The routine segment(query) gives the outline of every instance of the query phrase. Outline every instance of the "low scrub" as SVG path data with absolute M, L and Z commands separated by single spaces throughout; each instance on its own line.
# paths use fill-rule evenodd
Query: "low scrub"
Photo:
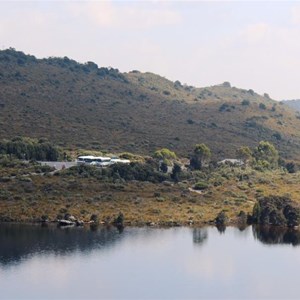
M 197 190 L 204 190 L 208 188 L 208 184 L 206 182 L 200 181 L 201 182 L 197 182 L 194 186 L 194 189 Z

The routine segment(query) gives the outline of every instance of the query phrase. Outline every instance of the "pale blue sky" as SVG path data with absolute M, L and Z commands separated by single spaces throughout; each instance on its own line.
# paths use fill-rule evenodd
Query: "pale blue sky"
M 0 1 L 0 48 L 12 47 L 38 57 L 67 56 L 81 62 L 94 61 L 100 66 L 111 66 L 126 72 L 134 69 L 153 72 L 174 80 L 200 87 L 230 81 L 233 86 L 254 90 L 261 94 L 266 92 L 276 99 L 285 99 L 300 98 L 299 72 L 300 68 L 300 2 L 276 1 L 192 1 L 143 1 L 32 1 Z

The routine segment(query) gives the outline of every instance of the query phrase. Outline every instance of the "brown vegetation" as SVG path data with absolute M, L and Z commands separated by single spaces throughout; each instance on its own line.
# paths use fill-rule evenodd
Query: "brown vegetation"
M 137 71 L 122 74 L 115 69 L 100 68 L 93 63 L 81 64 L 66 58 L 37 59 L 11 49 L 0 52 L 0 134 L 2 138 L 11 138 L 18 135 L 39 138 L 44 137 L 72 151 L 79 148 L 119 152 L 126 151 L 136 153 L 151 154 L 156 150 L 164 147 L 184 156 L 191 152 L 195 144 L 205 143 L 210 147 L 215 158 L 234 157 L 235 148 L 243 145 L 252 146 L 262 140 L 271 141 L 285 158 L 299 160 L 300 135 L 299 131 L 300 121 L 296 114 L 285 105 L 281 105 L 267 97 L 260 96 L 252 90 L 244 90 L 232 87 L 228 83 L 206 88 L 197 88 L 170 81 L 152 73 L 141 73 Z M 265 109 L 258 108 L 263 102 Z

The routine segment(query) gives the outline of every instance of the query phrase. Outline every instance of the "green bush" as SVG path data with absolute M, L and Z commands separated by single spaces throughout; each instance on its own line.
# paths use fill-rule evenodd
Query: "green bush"
M 201 182 L 197 182 L 194 186 L 194 189 L 197 190 L 204 190 L 208 188 L 208 184 L 205 182 L 199 181 Z
M 241 105 L 245 106 L 249 106 L 250 105 L 250 101 L 246 99 L 244 99 L 241 103 Z
M 260 103 L 259 106 L 260 109 L 265 110 L 266 109 L 266 105 L 264 103 Z

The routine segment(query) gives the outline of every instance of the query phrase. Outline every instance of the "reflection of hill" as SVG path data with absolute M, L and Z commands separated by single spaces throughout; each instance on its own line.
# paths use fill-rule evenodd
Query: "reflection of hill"
M 96 248 L 102 248 L 109 247 L 113 245 L 124 236 L 115 228 L 109 228 L 109 229 L 100 227 L 96 230 L 91 230 L 84 228 L 79 228 L 59 229 L 54 226 L 43 227 L 27 225 L 5 224 L 1 224 L 0 229 L 0 265 L 4 265 L 17 262 L 31 254 L 39 253 L 52 252 L 56 254 L 64 255 L 76 251 L 85 252 L 90 251 Z
M 260 241 L 265 244 L 291 244 L 295 246 L 300 244 L 300 231 L 289 228 L 280 227 L 274 226 L 253 226 L 252 228 L 254 237 Z

